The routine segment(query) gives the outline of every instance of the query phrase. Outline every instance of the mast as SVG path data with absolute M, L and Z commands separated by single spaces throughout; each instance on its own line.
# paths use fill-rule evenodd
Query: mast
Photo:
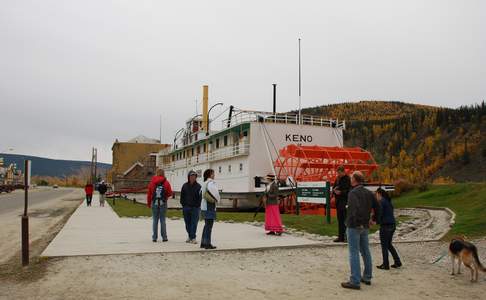
M 298 119 L 298 123 L 300 126 L 302 122 L 301 115 L 301 38 L 299 38 L 298 41 L 298 64 L 299 62 L 298 71 L 299 81 L 298 85 L 299 101 Z

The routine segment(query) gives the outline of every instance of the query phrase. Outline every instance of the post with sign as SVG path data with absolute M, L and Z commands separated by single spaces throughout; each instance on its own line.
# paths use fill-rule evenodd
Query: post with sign
M 22 216 L 21 228 L 22 236 L 22 265 L 25 266 L 29 264 L 29 222 L 27 213 L 28 209 L 28 191 L 30 183 L 31 167 L 31 160 L 24 160 L 24 190 L 25 194 L 24 201 L 24 212 Z
M 326 208 L 326 215 L 327 223 L 330 224 L 331 222 L 330 203 L 329 198 L 330 200 L 330 183 L 323 181 L 319 181 L 315 182 L 302 182 L 298 183 L 297 188 L 297 205 L 300 203 L 305 203 L 324 204 Z

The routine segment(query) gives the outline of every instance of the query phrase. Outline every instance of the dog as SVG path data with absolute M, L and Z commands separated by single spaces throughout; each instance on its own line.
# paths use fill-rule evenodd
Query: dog
M 469 242 L 465 241 L 463 237 L 456 237 L 451 240 L 449 247 L 449 254 L 451 258 L 452 266 L 452 274 L 450 275 L 455 275 L 455 265 L 456 259 L 458 262 L 457 274 L 461 274 L 460 268 L 462 262 L 471 272 L 471 282 L 478 282 L 478 271 L 486 272 L 486 268 L 482 265 L 479 259 L 476 246 Z

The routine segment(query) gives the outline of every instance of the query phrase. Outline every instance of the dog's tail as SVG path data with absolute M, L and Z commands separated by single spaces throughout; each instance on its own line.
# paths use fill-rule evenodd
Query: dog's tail
M 479 257 L 477 252 L 477 248 L 473 245 L 472 249 L 471 249 L 473 253 L 473 257 L 478 267 L 482 272 L 486 272 L 486 268 L 482 265 L 479 259 Z

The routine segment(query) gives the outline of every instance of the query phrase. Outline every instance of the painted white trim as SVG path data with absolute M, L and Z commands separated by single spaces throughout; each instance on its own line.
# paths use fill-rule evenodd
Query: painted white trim
M 138 165 L 141 167 L 143 167 L 145 166 L 141 163 L 137 161 L 136 163 L 135 163 L 128 169 L 123 173 L 123 176 L 125 176 L 131 171 Z

